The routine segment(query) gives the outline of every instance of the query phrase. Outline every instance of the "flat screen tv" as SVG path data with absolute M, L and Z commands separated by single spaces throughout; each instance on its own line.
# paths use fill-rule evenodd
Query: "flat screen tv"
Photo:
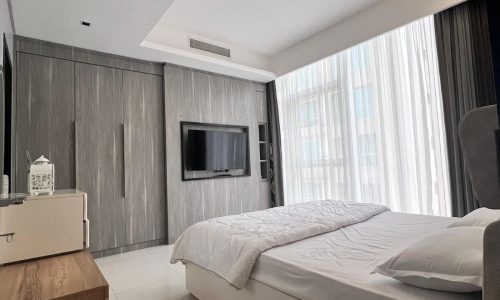
M 224 171 L 240 169 L 246 169 L 247 161 L 247 154 L 248 134 L 245 132 L 234 132 L 218 130 L 217 131 L 211 130 L 190 129 L 187 131 L 186 154 L 186 169 L 189 171 L 199 171 L 203 170 L 218 171 Z

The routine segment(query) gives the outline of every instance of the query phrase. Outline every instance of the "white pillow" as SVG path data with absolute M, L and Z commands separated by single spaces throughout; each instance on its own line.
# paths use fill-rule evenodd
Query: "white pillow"
M 448 228 L 454 227 L 469 226 L 477 226 L 486 227 L 490 224 L 496 221 L 500 220 L 500 210 L 497 210 L 485 208 L 481 208 L 476 210 L 475 210 L 453 223 L 448 226 Z
M 485 227 L 457 227 L 440 230 L 423 238 L 411 245 L 400 253 L 376 268 L 373 272 L 396 279 L 402 282 L 419 287 L 436 290 L 455 292 L 473 292 L 482 290 L 483 274 L 483 238 Z

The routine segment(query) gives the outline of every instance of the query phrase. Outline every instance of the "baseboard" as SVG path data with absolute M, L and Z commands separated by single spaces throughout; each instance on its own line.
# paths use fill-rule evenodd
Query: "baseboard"
M 123 246 L 115 248 L 98 251 L 93 252 L 91 253 L 93 258 L 99 258 L 116 254 L 132 251 L 150 247 L 166 244 L 168 244 L 167 240 L 165 239 L 158 239 L 160 240 L 156 240 L 139 243 L 130 245 Z

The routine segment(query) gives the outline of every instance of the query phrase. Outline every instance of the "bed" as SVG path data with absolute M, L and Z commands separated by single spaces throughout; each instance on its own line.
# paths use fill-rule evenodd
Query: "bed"
M 186 287 L 191 294 L 201 300 L 224 299 L 360 299 L 436 299 L 465 300 L 482 299 L 491 300 L 500 298 L 500 222 L 492 224 L 485 230 L 484 249 L 484 282 L 483 293 L 452 293 L 414 287 L 378 274 L 371 274 L 375 267 L 415 241 L 430 233 L 445 228 L 457 219 L 451 218 L 396 213 L 375 205 L 365 211 L 356 204 L 351 208 L 340 208 L 336 205 L 348 205 L 330 201 L 326 206 L 323 200 L 299 205 L 300 209 L 287 207 L 275 208 L 259 212 L 219 218 L 199 223 L 182 235 L 176 244 L 171 262 L 181 261 L 186 264 Z M 267 226 L 271 227 L 278 226 L 268 231 L 287 227 L 294 228 L 289 232 L 279 232 L 277 237 L 261 242 L 267 231 Z M 256 258 L 253 251 L 247 251 L 239 244 L 243 240 L 249 245 L 259 245 Z M 310 230 L 313 227 L 301 228 L 302 223 L 316 223 L 321 231 Z M 325 226 L 329 214 L 339 221 L 334 221 L 334 226 Z M 341 219 L 351 213 L 356 215 L 350 219 Z M 239 231 L 226 232 L 228 226 Z M 241 275 L 247 268 L 251 268 L 247 275 Z M 308 212 L 309 206 L 318 206 Z M 324 210 L 326 215 L 317 217 Z M 303 210 L 297 218 L 297 210 Z M 253 236 L 249 237 L 247 232 L 252 232 Z M 251 241 L 254 236 L 259 240 Z
M 209 220 L 193 225 L 177 240 L 170 263 L 181 261 L 186 264 L 186 287 L 191 294 L 202 300 L 243 300 L 336 299 L 407 299 L 500 300 L 500 218 L 494 218 L 482 228 L 477 252 L 481 292 L 469 293 L 447 292 L 411 286 L 392 278 L 372 273 L 375 267 L 416 241 L 422 240 L 455 222 L 457 218 L 448 218 L 405 214 L 392 212 L 382 206 L 331 202 L 301 204 L 296 207 L 280 207 L 258 212 Z M 468 166 L 474 193 L 481 206 L 500 210 L 500 175 L 496 167 L 498 163 L 497 152 L 483 149 L 496 149 L 496 140 L 491 133 L 499 129 L 495 105 L 472 110 L 463 119 L 459 127 L 459 134 L 465 159 Z M 468 248 L 460 244 L 453 249 L 464 249 Z M 462 260 L 460 255 L 459 263 L 470 260 L 468 256 Z

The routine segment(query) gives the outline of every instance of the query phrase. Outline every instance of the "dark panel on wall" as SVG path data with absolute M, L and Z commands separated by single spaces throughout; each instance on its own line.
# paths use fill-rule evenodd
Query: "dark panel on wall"
M 124 71 L 123 82 L 124 91 L 125 155 L 125 187 L 127 243 L 132 244 L 153 240 L 166 238 L 167 233 L 166 226 L 165 167 L 164 152 L 165 154 L 164 135 L 163 77 L 135 72 Z
M 55 164 L 55 189 L 66 189 L 75 187 L 74 119 L 74 63 L 69 61 L 21 53 L 17 53 L 17 107 L 16 124 L 17 128 L 16 141 L 16 192 L 27 192 L 27 168 L 26 151 L 29 151 L 33 160 L 43 154 Z
M 497 99 L 496 103 L 500 103 L 499 99 L 500 95 L 500 31 L 500 3 L 495 0 L 486 0 L 487 3 L 488 17 L 490 36 L 492 55 L 495 78 L 496 94 Z M 499 118 L 500 121 L 500 106 L 497 106 Z
M 5 136 L 5 102 L 6 100 L 4 94 L 5 94 L 4 85 L 4 78 L 3 69 L 1 65 L 0 68 L 0 170 L 4 171 L 4 158 Z M 5 171 L 4 173 L 1 174 L 5 174 Z
M 77 182 L 76 187 L 88 194 L 88 217 L 90 221 L 90 251 L 97 251 L 126 245 L 125 232 L 124 184 L 123 171 L 123 111 L 122 70 L 80 63 L 76 63 L 75 69 L 76 83 L 76 162 Z

